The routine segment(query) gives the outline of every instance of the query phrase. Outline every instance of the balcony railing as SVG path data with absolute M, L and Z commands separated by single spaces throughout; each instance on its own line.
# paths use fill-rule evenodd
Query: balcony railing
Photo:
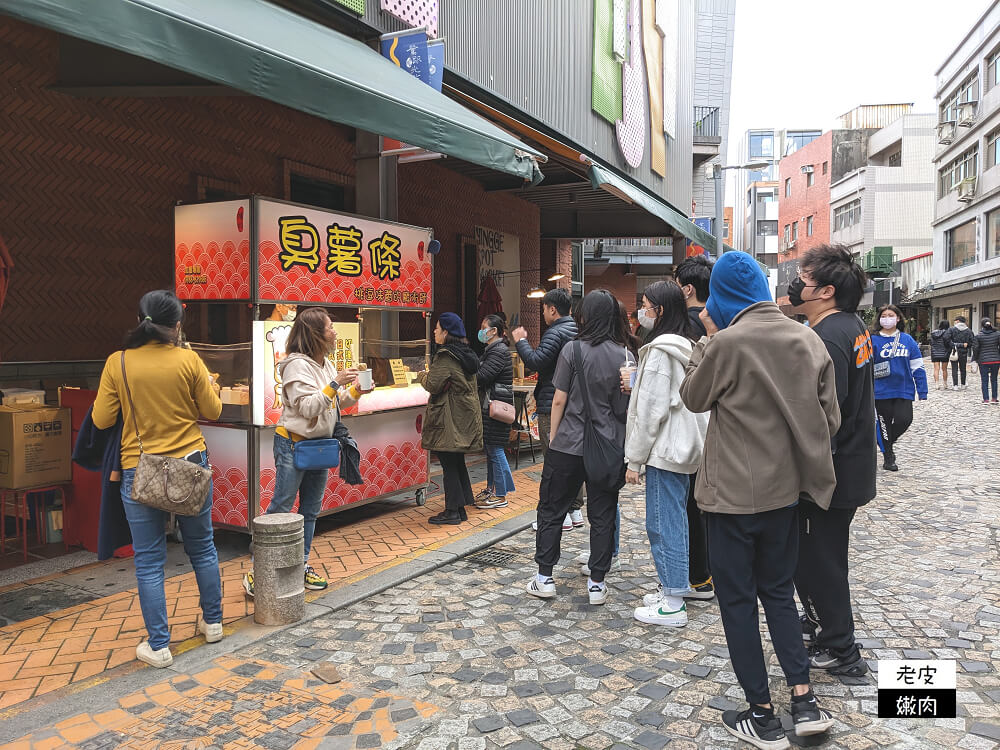
M 720 130 L 720 115 L 718 107 L 696 106 L 694 109 L 694 137 L 696 141 L 703 140 L 708 140 L 721 139 Z

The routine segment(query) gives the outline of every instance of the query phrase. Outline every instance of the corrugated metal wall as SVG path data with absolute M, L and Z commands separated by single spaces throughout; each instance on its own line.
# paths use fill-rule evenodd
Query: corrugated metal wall
M 639 181 L 686 213 L 691 202 L 691 163 L 693 114 L 694 0 L 681 0 L 679 18 L 678 139 L 667 142 L 667 178 L 662 178 L 650 170 L 648 139 L 642 163 L 636 170 L 628 167 L 619 150 L 614 126 L 591 111 L 592 2 L 588 0 L 548 0 L 531 4 L 522 0 L 441 0 L 441 34 L 446 37 L 446 67 L 508 102 L 566 136 Z

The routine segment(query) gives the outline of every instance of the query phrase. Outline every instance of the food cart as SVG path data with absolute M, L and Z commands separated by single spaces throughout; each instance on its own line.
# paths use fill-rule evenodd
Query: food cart
M 430 251 L 431 230 L 255 196 L 243 199 L 186 204 L 175 206 L 175 289 L 186 308 L 184 330 L 189 343 L 216 377 L 224 407 L 219 421 L 201 424 L 213 467 L 213 521 L 216 526 L 249 531 L 253 517 L 266 509 L 273 498 L 275 475 L 272 444 L 281 408 L 277 363 L 283 359 L 292 323 L 273 317 L 274 304 L 316 305 L 325 307 L 338 331 L 337 351 L 331 356 L 338 370 L 364 363 L 372 370 L 375 388 L 343 411 L 344 421 L 359 447 L 364 485 L 352 486 L 341 481 L 337 469 L 331 471 L 322 504 L 323 515 L 409 491 L 422 506 L 429 477 L 429 454 L 421 448 L 422 415 L 428 396 L 414 376 L 429 363 L 429 317 L 433 302 L 433 263 Z

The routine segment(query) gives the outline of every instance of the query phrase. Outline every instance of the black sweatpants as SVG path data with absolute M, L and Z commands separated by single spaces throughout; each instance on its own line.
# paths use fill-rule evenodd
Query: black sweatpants
M 543 458 L 549 447 L 549 435 L 551 424 L 551 418 L 550 414 L 537 413 L 540 440 L 542 444 L 543 452 Z M 583 484 L 581 487 L 571 506 L 570 510 L 573 511 L 582 509 L 584 504 L 584 499 Z
M 442 452 L 436 453 L 442 468 L 442 481 L 445 497 L 445 509 L 464 512 L 464 506 L 474 504 L 474 499 L 471 484 L 466 465 L 464 453 Z
M 586 479 L 586 472 L 583 457 L 560 452 L 549 448 L 545 456 L 539 492 L 535 559 L 540 575 L 551 576 L 554 566 L 559 561 L 563 521 Z M 610 567 L 614 548 L 615 529 L 619 490 L 623 485 L 624 463 L 622 469 L 622 483 L 615 488 L 601 487 L 587 482 L 587 512 L 590 525 L 590 556 L 588 565 L 591 570 L 590 579 L 601 583 Z
M 885 444 L 885 455 L 894 456 L 893 445 L 906 431 L 911 425 L 913 418 L 912 400 L 903 398 L 894 399 L 876 399 L 875 404 L 877 413 L 884 429 L 882 433 Z
M 701 585 L 711 577 L 708 554 L 704 517 L 695 500 L 694 489 L 697 475 L 693 473 L 690 477 L 690 483 L 687 504 L 687 513 L 689 536 L 689 582 L 692 586 Z
M 855 648 L 854 622 L 848 575 L 848 556 L 851 524 L 857 508 L 832 508 L 824 510 L 810 502 L 801 502 L 799 508 L 799 547 L 798 564 L 795 576 L 795 586 L 806 614 L 821 627 L 816 639 L 816 645 L 842 656 Z
M 757 599 L 763 606 L 774 649 L 789 686 L 809 683 L 809 660 L 802 638 L 793 582 L 799 546 L 798 507 L 789 507 L 762 513 L 744 515 L 705 513 L 708 544 L 714 583 L 733 669 L 749 703 L 761 705 L 771 703 L 767 669 L 762 650 Z
M 959 376 L 961 379 L 961 385 L 966 385 L 967 379 L 967 366 L 968 356 L 960 353 L 957 361 L 951 361 L 951 367 L 953 383 L 955 386 L 959 385 Z

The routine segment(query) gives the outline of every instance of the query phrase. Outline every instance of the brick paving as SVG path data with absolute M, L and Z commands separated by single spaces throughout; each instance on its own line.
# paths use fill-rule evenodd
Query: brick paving
M 125 591 L 52 612 L 0 628 L 0 719 L 5 709 L 77 682 L 99 680 L 104 672 L 135 661 L 135 648 L 146 636 L 135 587 Z M 443 508 L 443 496 L 429 497 L 426 506 L 394 505 L 389 511 L 315 536 L 309 562 L 330 581 L 332 588 L 348 584 L 407 559 L 536 508 L 538 467 L 515 471 L 516 492 L 508 496 L 508 508 L 489 510 L 471 509 L 468 523 L 457 526 L 427 524 L 426 519 Z M 204 642 L 195 633 L 199 594 L 193 572 L 168 578 L 165 585 L 173 645 L 188 641 Z M 220 563 L 223 589 L 223 622 L 229 625 L 253 613 L 252 601 L 246 598 L 241 584 L 243 573 L 252 568 L 248 554 Z M 310 602 L 325 592 L 306 592 Z M 49 575 L 37 583 L 41 584 L 56 579 Z
M 578 748 L 736 748 L 738 742 L 719 727 L 719 712 L 743 701 L 730 666 L 716 603 L 691 602 L 689 627 L 677 630 L 637 624 L 630 613 L 656 580 L 643 527 L 642 490 L 623 496 L 622 568 L 608 577 L 613 596 L 604 608 L 588 605 L 583 579 L 572 559 L 587 542 L 580 530 L 566 534 L 562 564 L 556 571 L 558 598 L 544 602 L 524 595 L 522 586 L 533 572 L 533 533 L 524 531 L 489 551 L 509 553 L 509 559 L 487 566 L 467 557 L 351 605 L 267 637 L 190 674 L 175 675 L 49 727 L 40 715 L 36 731 L 9 746 L 17 748 L 168 746 L 165 738 L 194 747 L 414 748 L 418 750 L 574 750 Z M 1000 739 L 1000 549 L 1000 483 L 995 470 L 995 436 L 1000 434 L 1000 408 L 976 405 L 970 392 L 932 392 L 932 401 L 918 406 L 914 425 L 898 447 L 899 473 L 879 473 L 879 497 L 858 514 L 853 533 L 853 578 L 858 634 L 873 667 L 879 658 L 937 658 L 958 660 L 958 719 L 878 720 L 874 677 L 845 681 L 814 671 L 814 690 L 838 718 L 828 738 L 792 742 L 848 750 L 882 747 L 993 750 Z M 335 663 L 345 682 L 330 686 L 310 678 L 309 670 L 322 661 Z M 787 688 L 767 646 L 775 702 L 787 707 Z M 390 710 L 376 727 L 375 703 Z

